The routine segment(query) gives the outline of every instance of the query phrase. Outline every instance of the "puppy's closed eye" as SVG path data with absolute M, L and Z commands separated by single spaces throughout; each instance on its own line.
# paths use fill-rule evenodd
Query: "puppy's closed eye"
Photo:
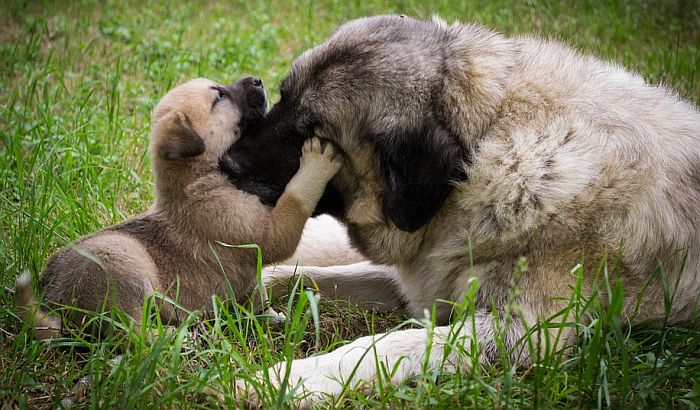
M 231 98 L 230 94 L 229 93 L 225 88 L 221 87 L 212 87 L 212 89 L 216 90 L 218 93 L 213 100 L 211 109 L 213 110 L 218 103 L 225 100 L 230 100 Z

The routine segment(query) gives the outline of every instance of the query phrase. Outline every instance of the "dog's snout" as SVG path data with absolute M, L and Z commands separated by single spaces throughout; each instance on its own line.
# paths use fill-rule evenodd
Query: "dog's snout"
M 254 86 L 261 87 L 263 86 L 263 83 L 261 79 L 257 77 L 252 77 L 252 81 Z

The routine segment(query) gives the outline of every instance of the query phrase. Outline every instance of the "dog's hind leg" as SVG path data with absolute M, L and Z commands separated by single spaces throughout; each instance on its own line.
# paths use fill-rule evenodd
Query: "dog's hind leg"
M 284 294 L 289 286 L 302 274 L 305 286 L 316 289 L 324 296 L 328 298 L 346 300 L 352 303 L 382 311 L 388 311 L 403 307 L 404 303 L 402 295 L 396 281 L 396 271 L 393 267 L 373 264 L 369 262 L 362 262 L 347 265 L 318 267 L 320 266 L 303 266 L 281 265 L 264 267 L 262 273 L 264 287 L 271 287 L 274 295 Z
M 351 246 L 346 227 L 329 215 L 321 215 L 310 219 L 306 222 L 300 242 L 293 256 L 280 264 L 287 265 L 327 266 L 346 265 L 368 260 Z

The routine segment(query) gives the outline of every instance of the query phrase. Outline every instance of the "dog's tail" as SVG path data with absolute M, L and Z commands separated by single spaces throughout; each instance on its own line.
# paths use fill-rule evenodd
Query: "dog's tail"
M 21 274 L 17 281 L 18 302 L 17 307 L 21 317 L 32 325 L 35 337 L 39 339 L 48 339 L 61 336 L 61 320 L 56 316 L 45 312 L 36 301 L 32 285 L 31 274 L 27 272 Z

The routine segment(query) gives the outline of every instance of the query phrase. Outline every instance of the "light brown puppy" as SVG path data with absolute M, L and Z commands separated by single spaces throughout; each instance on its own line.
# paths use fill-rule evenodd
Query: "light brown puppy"
M 242 300 L 248 297 L 255 286 L 257 251 L 221 245 L 258 244 L 262 249 L 263 264 L 290 258 L 298 244 L 306 221 L 315 207 L 328 181 L 340 168 L 342 160 L 333 148 L 312 137 L 304 146 L 301 166 L 274 208 L 262 205 L 256 196 L 237 190 L 218 168 L 218 160 L 241 134 L 247 124 L 263 116 L 267 105 L 261 81 L 254 78 L 248 78 L 224 87 L 208 79 L 194 79 L 173 89 L 156 106 L 152 117 L 151 152 L 156 189 L 156 202 L 147 211 L 124 222 L 89 235 L 62 249 L 50 259 L 40 279 L 49 307 L 73 306 L 83 311 L 107 311 L 116 305 L 139 321 L 144 299 L 155 292 L 163 293 L 189 310 L 206 309 L 210 304 L 212 295 Z M 33 314 L 37 338 L 50 338 L 61 334 L 63 310 L 47 312 L 37 307 L 29 280 L 25 277 L 19 281 L 20 304 L 28 317 Z M 166 303 L 160 312 L 161 318 L 168 323 L 178 323 L 178 310 Z M 77 322 L 84 320 L 84 314 L 72 310 L 70 319 Z

